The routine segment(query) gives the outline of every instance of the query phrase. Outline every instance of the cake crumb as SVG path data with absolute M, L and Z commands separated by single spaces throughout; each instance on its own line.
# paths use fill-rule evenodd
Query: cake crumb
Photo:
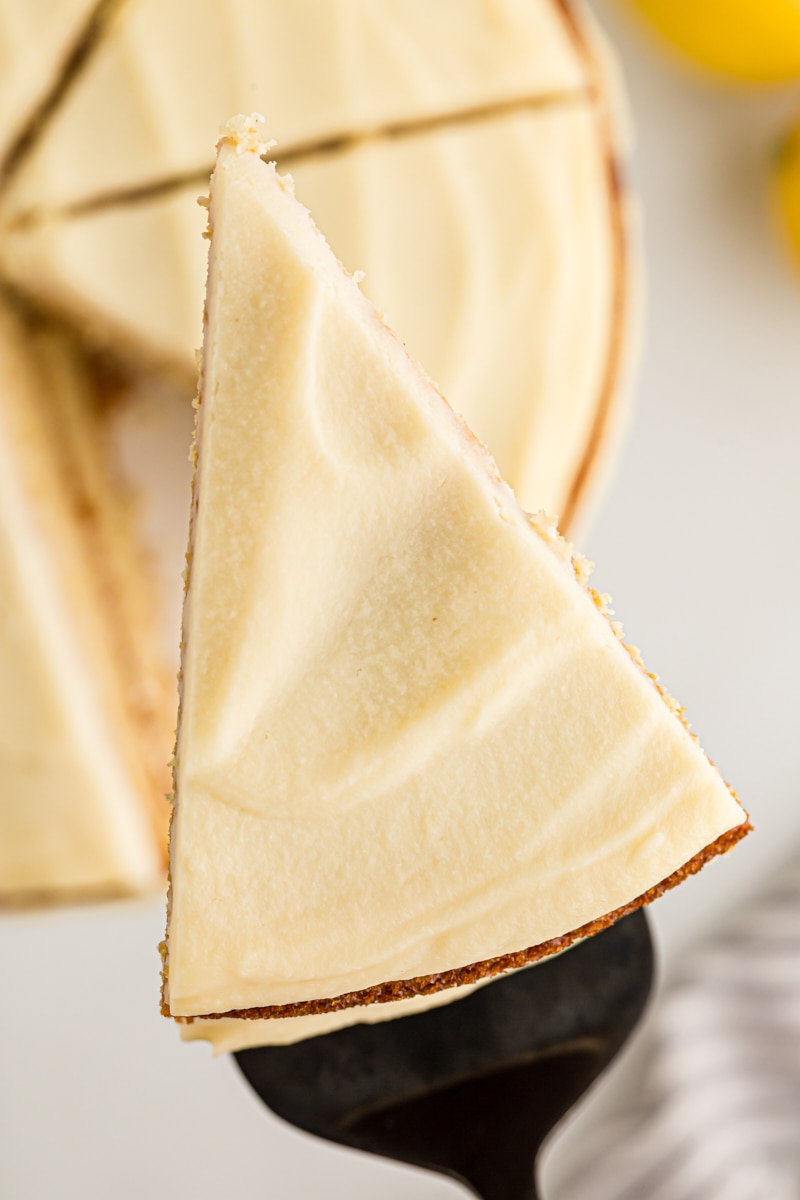
M 623 643 L 631 659 L 643 670 L 645 670 L 644 662 L 640 651 L 638 647 L 634 645 L 626 643 Z
M 576 579 L 581 586 L 586 587 L 591 576 L 595 568 L 595 564 L 585 556 L 579 552 L 574 552 L 571 557 L 572 564 Z
M 579 585 L 588 590 L 588 582 L 594 570 L 595 564 L 577 550 L 575 546 L 562 535 L 558 528 L 558 517 L 540 509 L 528 516 L 529 524 L 555 552 L 562 561 L 569 564 Z
M 260 157 L 264 155 L 276 145 L 275 141 L 264 137 L 263 130 L 266 123 L 264 116 L 258 113 L 253 113 L 249 115 L 238 114 L 227 121 L 222 125 L 220 131 L 221 135 L 219 144 L 226 141 L 230 142 L 239 154 L 246 153 L 252 153 Z

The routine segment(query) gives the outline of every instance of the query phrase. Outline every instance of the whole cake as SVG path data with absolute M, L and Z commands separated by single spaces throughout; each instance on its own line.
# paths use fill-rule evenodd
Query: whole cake
M 587 15 L 556 0 L 352 0 L 320 4 L 318 0 L 119 0 L 99 5 L 81 37 L 87 51 L 33 120 L 33 134 L 0 170 L 0 271 L 31 300 L 70 319 L 92 342 L 194 381 L 205 271 L 196 198 L 211 170 L 208 148 L 226 114 L 254 106 L 269 114 L 283 166 L 293 171 L 299 196 L 316 214 L 339 258 L 366 273 L 365 290 L 493 454 L 524 505 L 559 513 L 564 529 L 585 510 L 605 468 L 623 413 L 625 363 L 635 305 L 631 292 L 628 205 L 619 163 L 618 72 Z M 20 54 L 13 37 L 7 57 Z
M 57 409 L 61 443 L 41 450 L 44 464 L 56 461 L 65 486 L 49 490 L 47 505 L 63 517 L 37 524 L 38 551 L 56 565 L 78 548 L 91 604 L 77 605 L 62 586 L 51 593 L 64 637 L 76 637 L 82 621 L 92 644 L 72 660 L 76 693 L 98 688 L 98 664 L 104 661 L 102 712 L 126 743 L 124 785 L 155 818 L 157 848 L 164 839 L 163 775 L 173 744 L 175 648 L 185 542 L 186 448 L 205 273 L 198 191 L 207 185 L 212 139 L 222 115 L 255 102 L 265 107 L 281 140 L 280 154 L 345 262 L 367 270 L 366 290 L 496 455 L 526 504 L 560 512 L 564 528 L 586 512 L 620 423 L 632 308 L 627 198 L 617 161 L 622 151 L 616 68 L 588 17 L 556 0 L 346 0 L 322 5 L 313 0 L 48 0 L 45 4 L 0 0 L 0 286 L 20 361 L 26 357 L 46 423 Z M 69 838 L 56 835 L 51 809 L 83 829 L 97 786 L 69 790 L 70 770 L 53 767 L 60 754 L 83 762 L 89 747 L 73 720 L 51 736 L 31 718 L 24 741 L 37 761 L 53 756 L 37 805 L 17 803 L 22 746 L 15 733 L 0 745 L 0 788 L 8 863 L 29 861 L 34 840 L 50 847 L 47 869 L 9 868 L 0 893 L 11 900 L 130 888 L 112 869 L 72 870 Z M 5 651 L 5 693 L 13 709 L 25 660 L 12 638 Z M 41 627 L 35 635 L 41 661 L 56 653 Z M 99 382 L 86 365 L 98 354 L 111 373 Z M 62 547 L 47 544 L 62 523 L 70 532 Z
M 262 159 L 261 119 L 236 118 L 220 144 L 209 204 L 210 251 L 184 625 L 164 1001 L 171 1016 L 285 1017 L 430 994 L 535 961 L 587 935 L 674 885 L 748 832 L 747 817 L 680 717 L 586 584 L 587 568 L 546 517 L 525 515 L 486 452 L 438 393 L 339 264 L 286 180 Z

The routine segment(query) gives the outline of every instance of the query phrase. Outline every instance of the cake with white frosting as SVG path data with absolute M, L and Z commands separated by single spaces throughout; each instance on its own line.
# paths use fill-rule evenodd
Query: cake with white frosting
M 587 12 L 555 0 L 353 0 L 321 5 L 315 0 L 126 0 L 126 4 L 98 5 L 89 51 L 78 70 L 53 79 L 59 102 L 42 114 L 31 142 L 0 184 L 0 272 L 35 305 L 59 313 L 86 337 L 136 366 L 169 368 L 193 386 L 206 274 L 196 197 L 208 184 L 211 142 L 226 114 L 254 106 L 269 115 L 282 168 L 293 171 L 299 197 L 314 213 L 339 259 L 365 272 L 364 290 L 491 452 L 526 507 L 556 512 L 566 530 L 585 514 L 605 475 L 624 415 L 626 365 L 637 308 L 631 277 L 636 246 L 629 227 L 618 70 Z M 16 39 L 6 46 L 0 18 L 0 59 L 20 55 Z M 58 11 L 79 0 L 58 0 Z
M 209 208 L 210 253 L 182 658 L 182 694 L 174 778 L 170 911 L 165 956 L 165 1011 L 175 1017 L 286 1017 L 431 994 L 535 961 L 596 930 L 674 885 L 748 832 L 747 816 L 640 659 L 624 645 L 600 598 L 586 586 L 586 566 L 545 517 L 525 515 L 486 452 L 419 369 L 337 261 L 285 179 L 264 161 L 259 119 L 236 118 L 220 143 Z

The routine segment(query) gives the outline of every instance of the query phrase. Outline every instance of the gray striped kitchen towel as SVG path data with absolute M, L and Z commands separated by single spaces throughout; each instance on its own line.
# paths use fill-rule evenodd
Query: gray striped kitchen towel
M 660 1002 L 637 1111 L 603 1125 L 582 1144 L 580 1158 L 561 1194 L 567 1200 L 800 1200 L 800 861 L 724 931 L 692 954 Z

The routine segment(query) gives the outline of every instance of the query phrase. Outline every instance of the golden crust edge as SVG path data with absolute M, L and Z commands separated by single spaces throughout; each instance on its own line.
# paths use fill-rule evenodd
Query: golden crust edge
M 613 262 L 610 303 L 610 313 L 605 362 L 583 450 L 574 465 L 559 518 L 559 529 L 568 535 L 580 529 L 606 481 L 623 438 L 626 420 L 632 406 L 632 378 L 635 372 L 639 334 L 637 314 L 641 295 L 639 264 L 641 259 L 634 199 L 626 181 L 626 165 L 629 154 L 628 117 L 611 73 L 618 69 L 610 57 L 605 32 L 585 6 L 568 5 L 565 0 L 556 0 L 562 21 L 587 72 L 598 129 L 598 141 L 603 160 L 603 173 L 608 205 L 608 220 Z

